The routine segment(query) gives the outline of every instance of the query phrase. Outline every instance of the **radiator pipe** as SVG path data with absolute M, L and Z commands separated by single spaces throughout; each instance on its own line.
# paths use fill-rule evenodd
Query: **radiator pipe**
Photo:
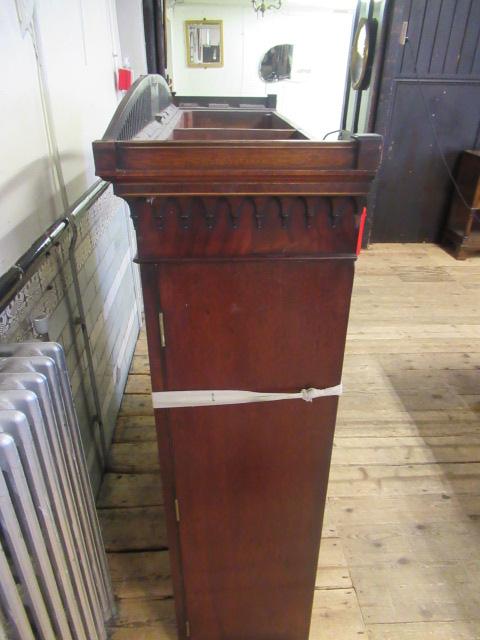
M 71 239 L 69 247 L 69 259 L 78 312 L 78 317 L 75 322 L 80 325 L 82 333 L 87 361 L 87 365 L 95 408 L 96 413 L 92 418 L 92 422 L 98 424 L 98 430 L 102 461 L 104 465 L 107 459 L 108 449 L 105 437 L 104 428 L 104 424 L 101 404 L 99 396 L 91 345 L 86 322 L 86 316 L 81 293 L 81 289 L 78 277 L 78 267 L 75 253 L 78 236 L 78 229 L 76 221 L 72 213 L 66 215 L 71 228 Z
M 61 237 L 68 227 L 70 219 L 76 219 L 91 207 L 106 190 L 110 184 L 102 180 L 98 180 L 73 204 L 71 208 L 53 223 L 31 246 L 4 275 L 0 276 L 0 311 L 7 306 L 35 270 L 39 260 L 58 244 Z
M 106 190 L 110 184 L 102 180 L 98 180 L 87 191 L 65 214 L 51 225 L 47 230 L 14 265 L 10 270 L 0 277 L 0 310 L 4 308 L 14 297 L 35 270 L 39 260 L 48 253 L 53 246 L 58 245 L 60 237 L 70 225 L 72 229 L 72 235 L 69 247 L 69 259 L 78 311 L 78 323 L 81 327 L 87 360 L 88 371 L 92 390 L 96 414 L 92 421 L 98 423 L 102 462 L 106 462 L 107 452 L 102 413 L 93 361 L 91 346 L 86 324 L 85 312 L 81 295 L 75 251 L 78 236 L 77 221 L 78 217 L 90 208 Z

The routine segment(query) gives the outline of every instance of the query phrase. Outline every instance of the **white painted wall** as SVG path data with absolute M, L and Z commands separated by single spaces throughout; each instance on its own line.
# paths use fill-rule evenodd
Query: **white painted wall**
M 116 0 L 116 9 L 120 42 L 120 46 L 122 57 L 122 64 L 127 57 L 133 73 L 133 79 L 137 79 L 139 76 L 147 73 L 147 66 L 144 31 L 143 14 L 143 5 L 142 0 Z
M 173 51 L 171 66 L 175 91 L 181 95 L 211 95 L 260 96 L 275 92 L 278 96 L 278 110 L 316 138 L 339 127 L 354 7 L 356 2 L 349 0 L 321 0 L 316 3 L 303 3 L 297 0 L 285 0 L 280 11 L 269 11 L 263 19 L 255 14 L 249 2 L 231 4 L 211 2 L 200 3 L 187 0 L 184 4 L 175 4 L 169 13 L 171 28 L 170 34 Z M 224 20 L 224 67 L 201 69 L 187 67 L 184 25 L 186 20 L 203 18 Z M 275 44 L 294 44 L 292 79 L 278 83 L 266 83 L 259 77 L 258 68 L 265 52 Z
M 73 202 L 95 180 L 91 142 L 102 135 L 118 102 L 115 86 L 115 68 L 118 51 L 116 29 L 115 6 L 112 0 L 63 0 L 59 2 L 36 0 L 38 34 L 51 100 L 53 119 L 69 201 Z M 0 5 L 0 58 L 4 61 L 0 94 L 0 142 L 2 150 L 0 157 L 0 274 L 6 271 L 15 261 L 63 210 L 58 194 L 58 186 L 52 178 L 52 162 L 47 140 L 39 87 L 38 72 L 32 39 L 29 33 L 22 37 L 14 0 L 1 0 Z
M 116 90 L 115 71 L 120 58 L 114 0 L 35 0 L 35 40 L 29 32 L 23 37 L 18 23 L 15 0 L 0 0 L 0 53 L 4 61 L 0 97 L 0 274 L 6 271 L 64 210 L 62 192 L 72 204 L 95 179 L 91 142 L 102 136 L 121 96 Z M 141 319 L 137 311 L 136 269 L 131 263 L 134 242 L 129 237 L 131 225 L 126 206 L 109 188 L 81 219 L 76 253 L 80 286 L 102 405 L 104 430 L 107 443 L 112 435 Z M 59 244 L 40 264 L 39 269 L 5 309 L 0 309 L 0 341 L 32 339 L 31 318 L 41 313 L 49 314 L 49 335 L 64 346 L 84 445 L 94 487 L 98 488 L 102 472 L 91 429 L 92 397 L 89 380 L 85 375 L 85 342 L 78 334 L 77 305 L 70 279 L 70 270 L 64 262 L 70 236 L 62 235 Z M 55 137 L 59 153 L 60 177 L 53 172 L 54 157 L 52 141 Z M 41 96 L 49 96 L 51 117 L 45 117 Z M 46 121 L 55 135 L 47 135 Z M 34 41 L 41 64 L 36 63 Z

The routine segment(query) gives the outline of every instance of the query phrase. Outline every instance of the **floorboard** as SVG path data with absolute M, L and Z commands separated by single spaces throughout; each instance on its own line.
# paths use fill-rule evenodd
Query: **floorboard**
M 458 262 L 437 246 L 423 245 L 375 245 L 358 260 L 344 368 L 345 393 L 340 403 L 312 618 L 310 640 L 349 640 L 363 637 L 372 640 L 479 640 L 480 630 L 480 301 L 478 294 L 480 257 Z M 145 332 L 140 333 L 98 501 L 98 506 L 119 610 L 111 640 L 174 640 L 176 636 L 153 415 Z

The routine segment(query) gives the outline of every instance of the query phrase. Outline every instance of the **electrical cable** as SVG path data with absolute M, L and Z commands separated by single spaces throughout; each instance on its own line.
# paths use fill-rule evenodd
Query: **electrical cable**
M 331 135 L 335 133 L 342 133 L 346 131 L 345 129 L 336 129 L 325 134 L 323 138 L 322 137 L 323 142 L 325 140 Z

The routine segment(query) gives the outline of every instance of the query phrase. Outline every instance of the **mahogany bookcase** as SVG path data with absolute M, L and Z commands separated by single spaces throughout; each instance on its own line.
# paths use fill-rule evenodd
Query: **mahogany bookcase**
M 326 389 L 340 384 L 361 213 L 380 160 L 381 138 L 374 135 L 354 136 L 347 140 L 328 142 L 313 141 L 276 112 L 273 99 L 173 98 L 161 76 L 146 76 L 138 80 L 120 104 L 102 140 L 93 143 L 97 174 L 114 185 L 115 193 L 128 202 L 136 229 L 154 399 L 166 391 L 237 390 L 267 393 L 296 393 L 307 388 Z M 155 412 L 179 637 L 200 640 L 306 640 L 308 636 L 338 398 L 334 395 L 306 402 L 302 399 L 212 406 L 157 408 Z

